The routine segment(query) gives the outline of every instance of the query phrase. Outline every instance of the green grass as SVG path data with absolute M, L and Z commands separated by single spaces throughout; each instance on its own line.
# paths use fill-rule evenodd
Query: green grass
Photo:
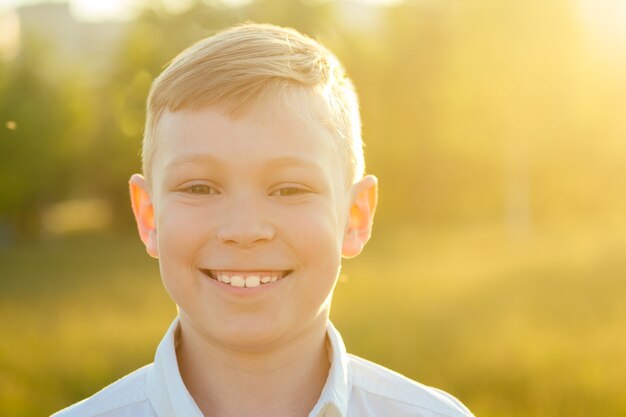
M 486 226 L 452 232 L 413 230 L 378 235 L 360 258 L 347 262 L 335 295 L 332 316 L 350 351 L 381 363 L 422 382 L 452 392 L 481 417 L 520 416 L 531 417 L 599 415 L 609 417 L 626 415 L 626 399 L 622 393 L 626 382 L 626 306 L 626 234 L 623 230 L 596 228 L 535 233 L 530 241 L 511 243 L 496 226 Z M 176 311 L 161 285 L 156 261 L 149 259 L 135 236 L 103 235 L 23 244 L 0 253 L 0 416 L 43 416 L 85 397 L 136 368 L 152 361 L 154 350 Z

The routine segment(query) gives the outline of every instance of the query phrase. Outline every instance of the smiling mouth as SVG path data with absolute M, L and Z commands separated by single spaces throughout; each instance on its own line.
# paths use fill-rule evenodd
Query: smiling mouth
M 276 282 L 284 278 L 293 272 L 292 270 L 274 271 L 239 271 L 219 270 L 201 269 L 202 272 L 210 278 L 219 282 L 238 288 L 252 288 Z

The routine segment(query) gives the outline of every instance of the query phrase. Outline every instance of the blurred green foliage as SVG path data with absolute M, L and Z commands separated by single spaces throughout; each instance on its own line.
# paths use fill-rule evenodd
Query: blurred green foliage
M 118 226 L 128 227 L 130 220 L 124 183 L 132 172 L 138 172 L 145 99 L 151 81 L 171 58 L 192 42 L 232 24 L 246 20 L 263 21 L 292 26 L 324 42 L 342 59 L 360 92 L 369 170 L 380 176 L 382 197 L 379 221 L 386 224 L 401 223 L 446 225 L 496 221 L 513 230 L 532 232 L 529 228 L 572 222 L 594 223 L 599 216 L 620 217 L 626 206 L 624 168 L 626 124 L 621 120 L 626 101 L 622 74 L 626 66 L 626 34 L 615 35 L 584 15 L 585 10 L 568 0 L 515 2 L 484 0 L 469 2 L 408 1 L 392 7 L 375 8 L 348 2 L 330 2 L 258 0 L 244 6 L 231 9 L 218 2 L 195 2 L 187 11 L 170 15 L 159 1 L 153 1 L 137 19 L 128 24 L 106 65 L 94 72 L 85 61 L 59 62 L 58 45 L 51 44 L 35 29 L 23 33 L 21 52 L 13 59 L 0 63 L 0 113 L 2 120 L 0 147 L 0 223 L 9 224 L 18 235 L 38 235 L 39 214 L 48 204 L 68 198 L 99 196 L 111 201 L 116 209 Z M 17 122 L 17 130 L 4 129 L 5 119 Z
M 133 228 L 126 187 L 127 178 L 138 170 L 145 101 L 150 82 L 170 59 L 189 44 L 232 24 L 248 20 L 291 26 L 323 42 L 341 58 L 360 93 L 368 169 L 381 179 L 380 205 L 372 244 L 361 258 L 345 266 L 348 279 L 337 291 L 333 317 L 352 351 L 456 394 L 480 416 L 625 415 L 626 403 L 621 392 L 626 380 L 623 294 L 626 259 L 626 123 L 623 114 L 626 104 L 626 34 L 609 1 L 406 1 L 393 7 L 375 8 L 347 2 L 257 0 L 240 7 L 228 7 L 218 1 L 195 1 L 189 9 L 172 15 L 160 1 L 154 0 L 125 28 L 105 66 L 91 66 L 89 60 L 65 60 L 43 30 L 22 31 L 19 54 L 0 63 L 0 318 L 0 415 L 25 416 L 45 414 L 88 395 L 127 372 L 151 360 L 155 346 L 175 312 L 160 285 L 157 268 L 142 253 L 139 243 L 122 235 Z M 43 231 L 42 213 L 51 205 L 71 198 L 104 198 L 114 208 L 114 229 L 123 234 L 52 238 Z
M 331 318 L 342 333 L 349 351 L 388 366 L 415 379 L 454 393 L 479 417 L 623 416 L 626 412 L 626 400 L 622 394 L 626 378 L 626 336 L 623 330 L 625 315 L 626 234 L 624 229 L 599 234 L 594 229 L 567 234 L 568 244 L 563 245 L 563 235 L 546 236 L 522 246 L 507 247 L 505 234 L 485 227 L 449 231 L 416 229 L 375 237 L 361 257 L 345 264 L 334 298 Z M 0 252 L 0 318 L 0 415 L 16 417 L 46 415 L 88 396 L 135 369 L 153 361 L 155 349 L 176 312 L 159 279 L 157 263 L 148 257 L 136 236 L 104 234 L 18 244 L 11 252 Z

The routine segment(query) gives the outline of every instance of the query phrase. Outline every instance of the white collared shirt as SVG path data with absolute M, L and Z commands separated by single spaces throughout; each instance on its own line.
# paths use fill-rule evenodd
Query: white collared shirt
M 347 353 L 339 333 L 329 321 L 327 329 L 331 365 L 328 378 L 320 396 L 309 417 L 449 417 L 472 416 L 471 412 L 455 398 L 440 390 L 422 385 L 379 365 Z M 143 367 L 122 378 L 90 397 L 53 415 L 52 417 L 204 417 L 185 386 L 178 369 L 175 347 L 175 337 L 179 322 L 177 318 L 172 324 L 157 349 L 154 363 Z

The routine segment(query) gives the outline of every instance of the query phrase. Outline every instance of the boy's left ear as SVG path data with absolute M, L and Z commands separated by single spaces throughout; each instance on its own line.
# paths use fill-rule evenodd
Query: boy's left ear
M 349 215 L 348 224 L 344 233 L 342 249 L 342 256 L 346 258 L 351 258 L 356 256 L 361 253 L 362 249 L 370 238 L 374 215 L 377 203 L 378 181 L 376 177 L 372 175 L 368 175 L 353 185 L 351 205 Z

